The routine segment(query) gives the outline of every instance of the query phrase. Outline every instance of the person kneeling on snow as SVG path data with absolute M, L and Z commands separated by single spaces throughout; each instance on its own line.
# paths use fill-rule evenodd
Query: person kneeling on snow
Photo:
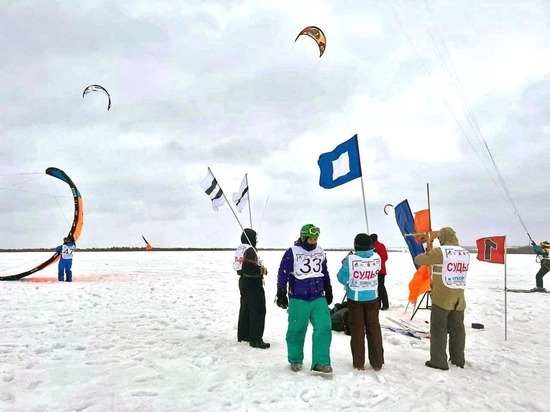
M 438 239 L 441 246 L 427 252 L 417 255 L 413 261 L 418 265 L 429 265 L 431 274 L 431 294 L 432 302 L 430 324 L 430 359 L 424 364 L 429 367 L 444 370 L 449 370 L 446 351 L 447 341 L 447 334 L 449 334 L 449 351 L 451 363 L 463 369 L 465 362 L 464 354 L 465 344 L 464 312 L 466 305 L 464 290 L 466 285 L 467 272 L 470 260 L 469 252 L 460 246 L 454 230 L 450 227 L 445 227 L 438 231 Z

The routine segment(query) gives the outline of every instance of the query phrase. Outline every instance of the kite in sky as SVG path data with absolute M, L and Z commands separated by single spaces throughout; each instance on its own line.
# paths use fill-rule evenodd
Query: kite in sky
M 320 57 L 322 56 L 325 50 L 326 46 L 326 39 L 325 35 L 321 29 L 315 26 L 308 26 L 303 29 L 298 35 L 295 40 L 295 43 L 301 35 L 305 35 L 315 40 L 319 48 L 320 52 Z
M 110 95 L 106 89 L 103 86 L 94 84 L 89 86 L 84 89 L 82 97 L 84 98 L 85 95 L 93 91 L 103 92 L 103 93 L 107 95 L 108 99 L 108 110 L 110 109 L 111 105 L 111 99 Z

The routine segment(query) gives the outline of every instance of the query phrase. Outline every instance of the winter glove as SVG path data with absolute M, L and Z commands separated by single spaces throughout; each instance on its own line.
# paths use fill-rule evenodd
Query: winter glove
M 261 276 L 266 276 L 268 274 L 268 270 L 264 266 L 260 266 L 260 272 Z
M 329 305 L 333 302 L 333 298 L 332 287 L 330 286 L 325 286 L 324 290 L 325 294 L 326 302 L 327 300 L 327 305 Z
M 288 301 L 287 292 L 286 288 L 280 288 L 277 290 L 276 305 L 283 309 L 287 309 L 288 307 Z

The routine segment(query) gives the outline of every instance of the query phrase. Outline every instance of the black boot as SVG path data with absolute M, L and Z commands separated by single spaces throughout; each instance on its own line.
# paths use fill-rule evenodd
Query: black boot
M 270 344 L 263 341 L 264 340 L 261 340 L 257 341 L 251 341 L 249 345 L 255 348 L 265 349 L 270 348 Z

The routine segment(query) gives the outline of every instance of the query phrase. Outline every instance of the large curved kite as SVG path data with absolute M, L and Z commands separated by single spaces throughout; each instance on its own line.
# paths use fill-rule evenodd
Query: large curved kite
M 95 91 L 97 91 L 102 92 L 107 95 L 108 99 L 108 110 L 110 109 L 111 105 L 111 98 L 109 93 L 108 92 L 103 86 L 94 84 L 89 86 L 84 89 L 82 97 L 84 98 L 84 96 L 90 92 Z
M 326 39 L 325 35 L 321 29 L 315 26 L 307 26 L 299 33 L 295 40 L 295 43 L 301 35 L 305 35 L 310 37 L 315 40 L 319 48 L 320 52 L 320 57 L 322 56 L 325 50 L 326 46 Z
M 67 236 L 72 236 L 75 241 L 77 240 L 81 232 L 83 221 L 83 201 L 81 195 L 76 186 L 67 174 L 63 171 L 54 167 L 48 167 L 45 172 L 46 174 L 59 179 L 68 184 L 72 192 L 74 203 L 74 218 L 71 227 Z M 52 263 L 59 259 L 59 253 L 55 252 L 48 260 L 31 269 L 21 273 L 13 275 L 3 276 L 0 277 L 0 281 L 17 280 L 30 275 L 45 268 Z

